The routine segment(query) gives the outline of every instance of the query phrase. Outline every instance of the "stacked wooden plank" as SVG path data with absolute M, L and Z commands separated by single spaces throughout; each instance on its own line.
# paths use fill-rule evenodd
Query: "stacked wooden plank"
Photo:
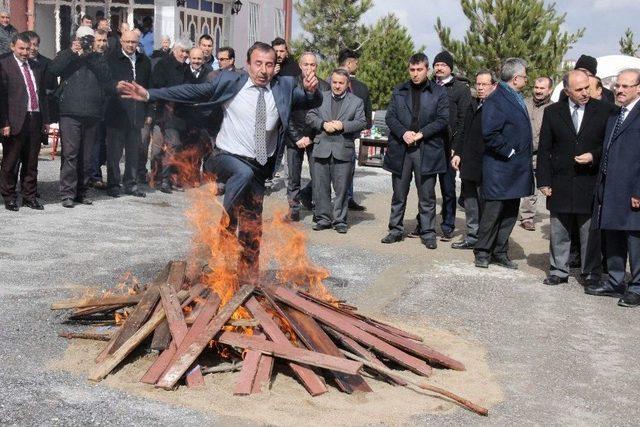
M 109 339 L 106 346 L 96 359 L 96 364 L 88 379 L 99 382 L 116 369 L 135 349 L 148 348 L 159 351 L 158 357 L 140 380 L 159 388 L 170 390 L 183 381 L 189 388 L 204 385 L 203 373 L 240 369 L 233 394 L 248 395 L 262 392 L 269 386 L 275 364 L 285 364 L 309 394 L 316 396 L 328 392 L 327 382 L 346 393 L 373 391 L 364 376 L 381 378 L 393 385 L 420 385 L 404 376 L 398 368 L 403 368 L 423 377 L 431 375 L 433 367 L 464 371 L 463 364 L 425 345 L 419 337 L 358 313 L 353 307 L 319 299 L 299 289 L 292 289 L 282 285 L 244 285 L 237 289 L 230 300 L 222 302 L 216 293 L 196 280 L 186 278 L 186 262 L 173 261 L 138 295 L 69 300 L 54 304 L 53 309 L 75 309 L 70 318 L 81 320 L 94 315 L 107 316 L 127 310 L 125 321 L 112 334 L 78 333 L 66 334 L 67 338 Z

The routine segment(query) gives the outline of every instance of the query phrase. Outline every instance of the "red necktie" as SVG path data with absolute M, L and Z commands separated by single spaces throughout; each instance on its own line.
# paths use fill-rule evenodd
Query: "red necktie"
M 23 73 L 27 83 L 27 87 L 32 111 L 39 111 L 39 105 L 34 83 L 32 79 L 28 63 L 25 61 L 23 64 Z

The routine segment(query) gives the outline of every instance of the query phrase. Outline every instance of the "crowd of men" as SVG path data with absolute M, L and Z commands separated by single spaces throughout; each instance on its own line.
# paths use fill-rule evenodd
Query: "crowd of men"
M 39 54 L 39 36 L 33 32 L 16 32 L 7 13 L 0 13 L 0 115 L 3 151 L 0 188 L 7 211 L 19 211 L 17 185 L 19 180 L 23 206 L 42 211 L 37 188 L 37 156 L 52 123 L 58 123 L 62 147 L 59 189 L 62 207 L 91 204 L 87 188 L 103 189 L 113 198 L 125 194 L 144 198 L 146 184 L 168 193 L 200 183 L 208 172 L 219 184 L 230 232 L 237 233 L 243 249 L 240 262 L 249 279 L 258 267 L 263 198 L 270 181 L 286 161 L 289 221 L 299 221 L 302 209 L 313 211 L 314 230 L 332 229 L 341 234 L 349 230 L 348 211 L 366 209 L 352 199 L 356 140 L 373 121 L 368 87 L 357 79 L 358 52 L 341 50 L 338 67 L 324 80 L 317 79 L 318 55 L 304 51 L 297 64 L 291 57 L 285 40 L 277 38 L 270 44 L 257 42 L 248 50 L 246 70 L 236 69 L 234 49 L 224 46 L 214 54 L 212 37 L 203 34 L 197 44 L 163 37 L 160 47 L 154 51 L 152 22 L 147 18 L 140 28 L 111 31 L 107 19 L 84 17 L 69 46 L 50 60 Z M 640 106 L 640 70 L 622 70 L 611 93 L 596 76 L 598 62 L 585 54 L 563 78 L 563 97 L 554 104 L 550 99 L 554 84 L 552 77 L 536 78 L 529 100 L 521 95 L 527 84 L 527 63 L 518 57 L 504 60 L 499 77 L 492 70 L 478 70 L 471 89 L 465 79 L 454 75 L 454 57 L 447 51 L 437 54 L 432 64 L 422 52 L 408 58 L 408 80 L 393 88 L 385 120 L 390 133 L 382 167 L 391 172 L 392 196 L 386 244 L 401 242 L 406 236 L 419 237 L 427 249 L 437 249 L 435 184 L 439 180 L 442 197 L 441 242 L 453 239 L 457 203 L 464 207 L 466 227 L 462 240 L 451 243 L 451 248 L 474 250 L 476 267 L 487 268 L 492 264 L 512 269 L 519 268 L 508 256 L 508 240 L 517 221 L 525 230 L 534 231 L 538 187 L 550 212 L 550 272 L 543 282 L 550 286 L 567 282 L 572 265 L 580 267 L 580 278 L 587 294 L 619 297 L 619 306 L 640 306 Z M 406 234 L 403 223 L 412 180 L 418 195 L 417 228 Z M 186 179 L 178 157 L 188 152 L 195 178 Z M 301 175 L 305 154 L 312 179 L 303 189 Z M 462 181 L 460 198 L 456 194 L 455 175 Z M 625 285 L 627 259 L 632 277 Z M 102 166 L 106 165 L 106 183 L 102 178 Z M 609 276 L 602 280 L 603 266 Z

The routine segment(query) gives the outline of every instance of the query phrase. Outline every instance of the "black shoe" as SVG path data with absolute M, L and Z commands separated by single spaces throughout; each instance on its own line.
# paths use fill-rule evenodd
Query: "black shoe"
M 313 215 L 312 220 L 313 223 L 317 223 L 318 221 L 318 217 L 315 215 Z
M 626 292 L 622 298 L 618 301 L 618 306 L 625 307 L 635 307 L 640 306 L 640 294 L 639 294 L 632 292 Z
M 35 199 L 36 200 L 26 200 L 22 202 L 23 206 L 25 206 L 35 210 L 44 210 L 44 206 Z
M 549 275 L 548 277 L 543 280 L 543 284 L 551 286 L 555 286 L 560 284 L 562 283 L 566 283 L 568 282 L 568 278 L 561 278 L 557 276 L 553 275 Z
M 93 204 L 93 200 L 92 199 L 85 196 L 81 197 L 76 197 L 74 200 L 74 202 L 79 203 L 85 205 L 91 205 Z
M 435 239 L 424 239 L 423 238 L 422 243 L 427 249 L 431 249 L 432 250 L 437 248 L 437 243 Z
M 590 278 L 592 279 L 583 279 L 582 282 L 582 286 L 586 288 L 589 287 L 596 287 L 599 285 L 599 281 L 598 279 L 594 279 Z
M 366 207 L 357 203 L 352 199 L 348 201 L 348 209 L 354 211 L 366 211 Z
M 8 201 L 5 201 L 5 209 L 11 211 L 18 211 L 19 209 L 18 205 L 17 205 L 16 201 L 12 200 Z
M 453 235 L 453 231 L 443 231 L 442 234 L 440 241 L 449 241 L 452 239 Z
M 64 198 L 61 203 L 63 207 L 68 208 L 73 208 L 75 205 L 73 199 L 69 198 Z
M 143 198 L 146 197 L 146 193 L 136 189 L 132 189 L 128 190 L 125 190 L 125 194 L 134 196 L 135 197 L 139 197 Z
M 488 268 L 489 266 L 489 258 L 482 256 L 475 256 L 475 266 L 481 268 Z
M 318 231 L 324 230 L 332 228 L 332 225 L 328 223 L 316 223 L 312 228 L 313 230 Z
M 300 220 L 300 212 L 297 210 L 290 210 L 287 216 L 287 220 L 294 222 L 299 222 Z
M 475 244 L 470 243 L 466 240 L 462 240 L 462 241 L 452 243 L 451 246 L 454 249 L 460 249 L 465 250 L 470 249 L 474 249 Z
M 518 265 L 507 257 L 506 256 L 502 256 L 500 257 L 492 257 L 491 262 L 491 263 L 510 269 L 518 269 Z
M 402 234 L 390 233 L 388 235 L 381 239 L 381 243 L 388 244 L 399 242 L 404 240 L 404 236 Z
M 313 209 L 313 204 L 311 196 L 310 196 L 306 194 L 300 194 L 299 199 L 300 203 L 302 204 L 304 208 L 310 211 L 314 210 Z
M 163 193 L 168 194 L 172 194 L 173 190 L 172 192 L 171 184 L 167 182 L 163 182 L 161 185 L 160 190 Z
M 421 231 L 418 226 L 414 231 L 408 233 L 407 236 L 409 238 L 419 238 L 421 235 Z
M 337 232 L 341 234 L 346 234 L 348 230 L 348 228 L 346 224 L 338 224 L 333 227 L 335 230 Z
M 116 187 L 112 188 L 108 188 L 106 191 L 108 196 L 115 198 L 121 197 L 120 196 L 120 189 Z
M 613 288 L 608 282 L 604 281 L 602 282 L 596 282 L 594 285 L 585 287 L 585 293 L 590 295 L 597 296 L 603 296 L 616 297 L 620 298 L 624 295 L 624 291 Z

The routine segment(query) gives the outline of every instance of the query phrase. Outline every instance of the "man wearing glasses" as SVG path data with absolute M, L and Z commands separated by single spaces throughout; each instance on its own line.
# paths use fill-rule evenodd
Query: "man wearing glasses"
M 216 56 L 221 70 L 224 70 L 236 72 L 242 72 L 242 69 L 236 69 L 235 64 L 235 52 L 233 48 L 229 47 L 221 47 L 218 51 Z
M 640 305 L 640 143 L 640 69 L 628 69 L 621 72 L 616 79 L 615 90 L 616 102 L 621 108 L 618 114 L 610 116 L 604 138 L 603 151 L 596 191 L 593 223 L 603 231 L 606 258 L 609 277 L 607 281 L 586 288 L 585 292 L 592 295 L 621 297 L 617 305 L 625 307 L 635 307 Z M 631 278 L 625 291 L 624 281 L 627 259 L 629 259 Z
M 527 83 L 526 62 L 519 58 L 509 58 L 503 64 L 500 76 L 501 81 L 495 91 L 484 102 L 482 121 L 482 132 L 485 143 L 485 152 L 483 157 L 482 184 L 485 201 L 479 227 L 478 240 L 474 248 L 476 267 L 487 268 L 492 263 L 511 269 L 518 269 L 517 265 L 508 258 L 508 240 L 516 222 L 521 198 L 532 195 L 534 190 L 533 171 L 531 159 L 532 153 L 532 136 L 531 125 L 524 100 L 521 93 Z

